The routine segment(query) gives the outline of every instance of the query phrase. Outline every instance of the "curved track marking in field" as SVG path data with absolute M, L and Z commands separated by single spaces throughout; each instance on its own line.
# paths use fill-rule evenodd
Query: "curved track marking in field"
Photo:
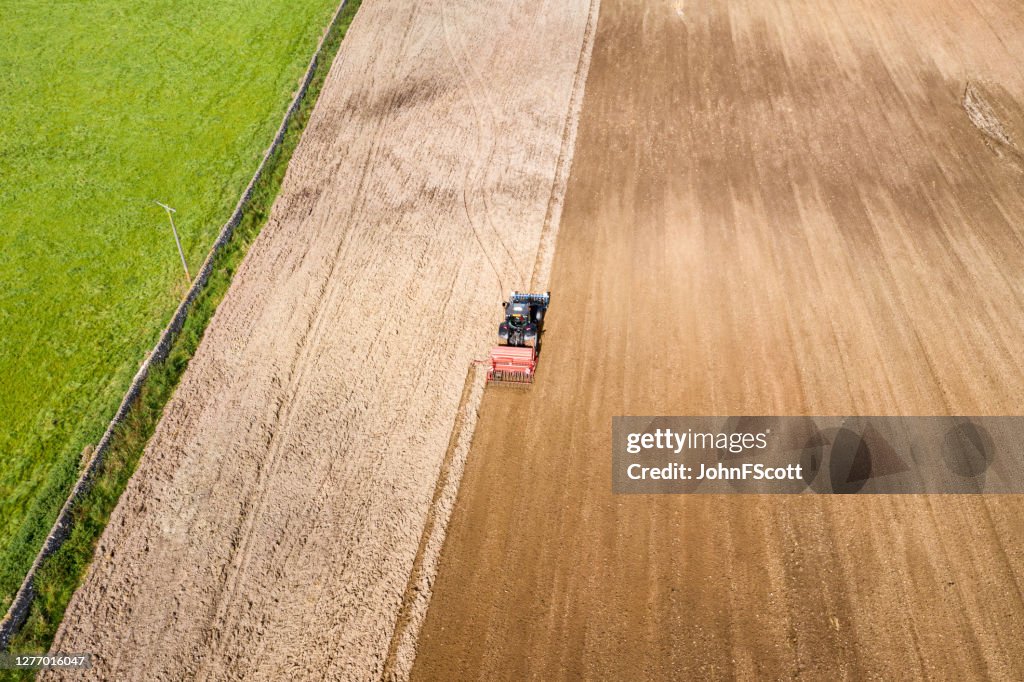
M 469 75 L 474 73 L 468 56 L 461 47 L 454 44 L 451 33 L 455 31 L 448 17 L 448 3 L 442 2 L 440 7 L 445 46 L 453 64 L 458 72 L 466 90 L 476 121 L 477 153 L 473 155 L 473 162 L 467 166 L 463 182 L 463 204 L 467 221 L 478 244 L 495 275 L 501 297 L 507 289 L 502 273 L 509 272 L 505 264 L 512 263 L 514 273 L 516 264 L 500 234 L 494 227 L 490 217 L 486 191 L 481 191 L 482 183 L 479 176 L 492 160 L 496 149 L 495 120 L 492 109 L 487 111 L 490 115 L 490 126 L 485 121 L 485 117 L 477 98 L 481 86 L 480 81 L 475 82 Z M 503 255 L 500 269 L 480 230 L 483 225 L 489 228 L 489 241 L 496 241 Z M 482 221 L 474 219 L 473 195 L 479 195 L 484 205 Z M 488 149 L 486 157 L 482 158 L 484 148 Z
M 455 38 L 461 58 L 461 63 L 465 68 L 463 74 L 465 82 L 473 102 L 483 100 L 483 107 L 473 104 L 480 124 L 481 137 L 485 128 L 488 132 L 487 157 L 477 166 L 474 190 L 480 197 L 483 208 L 483 218 L 494 240 L 498 243 L 503 255 L 503 271 L 513 273 L 516 282 L 524 283 L 522 271 L 518 260 L 506 242 L 494 219 L 491 191 L 489 190 L 490 174 L 495 168 L 493 161 L 496 154 L 499 128 L 497 109 L 492 99 L 492 91 L 485 86 L 483 74 L 470 57 L 470 52 L 465 40 L 465 31 L 460 28 L 459 24 L 450 22 L 445 11 L 444 20 L 446 40 L 450 28 Z M 504 287 L 500 295 L 505 296 Z

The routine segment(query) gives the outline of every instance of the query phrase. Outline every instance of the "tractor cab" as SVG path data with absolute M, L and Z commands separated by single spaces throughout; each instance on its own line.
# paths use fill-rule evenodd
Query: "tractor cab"
M 525 303 L 511 302 L 513 303 L 506 303 L 506 320 L 510 326 L 517 328 L 525 327 L 530 322 L 530 313 L 529 306 Z

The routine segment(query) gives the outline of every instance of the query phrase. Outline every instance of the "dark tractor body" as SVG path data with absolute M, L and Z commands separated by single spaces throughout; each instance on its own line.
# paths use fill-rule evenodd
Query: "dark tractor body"
M 504 319 L 498 327 L 499 345 L 491 349 L 487 377 L 487 382 L 494 383 L 533 384 L 545 313 L 550 301 L 550 291 L 543 294 L 528 294 L 513 292 L 508 301 L 504 302 Z

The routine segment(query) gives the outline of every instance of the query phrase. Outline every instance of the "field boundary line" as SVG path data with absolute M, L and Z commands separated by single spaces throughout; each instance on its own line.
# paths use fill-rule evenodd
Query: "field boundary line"
M 415 653 L 415 644 L 429 605 L 430 589 L 437 571 L 440 551 L 457 492 L 479 414 L 479 405 L 482 400 L 485 383 L 477 370 L 477 362 L 468 366 L 462 394 L 449 440 L 449 444 L 441 466 L 417 553 L 413 563 L 388 650 L 381 679 L 392 682 L 409 679 Z
M 24 624 L 35 595 L 34 582 L 36 574 L 43 562 L 58 551 L 70 534 L 73 523 L 72 515 L 76 504 L 89 490 L 92 477 L 102 463 L 116 430 L 129 414 L 132 406 L 138 397 L 153 364 L 165 359 L 174 341 L 181 330 L 193 303 L 205 286 L 213 269 L 215 258 L 232 237 L 272 156 L 282 144 L 292 118 L 299 109 L 317 70 L 325 44 L 338 23 L 347 4 L 347 0 L 341 0 L 321 35 L 313 54 L 271 143 L 264 153 L 253 175 L 241 195 L 232 213 L 220 231 L 192 284 L 153 348 L 142 362 L 117 410 L 71 491 L 0 624 L 0 652 L 6 652 L 12 638 Z
M 449 524 L 457 499 L 459 489 L 473 439 L 485 388 L 485 382 L 475 362 L 470 364 L 449 441 L 448 449 L 441 465 L 431 505 L 428 511 L 418 551 L 412 566 L 387 653 L 380 679 L 387 682 L 402 682 L 410 678 L 417 653 L 419 637 L 426 618 Z M 537 253 L 530 284 L 530 292 L 547 286 L 575 148 L 576 138 L 599 16 L 600 0 L 590 0 L 588 14 L 562 135 L 560 149 L 544 222 L 537 244 Z
M 595 41 L 600 10 L 600 0 L 591 0 L 581 51 L 575 75 L 575 81 L 570 98 L 568 114 L 563 132 L 561 149 L 556 164 L 556 172 L 538 245 L 536 258 L 532 272 L 529 291 L 545 290 L 549 284 L 559 228 L 567 190 L 578 129 L 585 93 L 585 87 Z

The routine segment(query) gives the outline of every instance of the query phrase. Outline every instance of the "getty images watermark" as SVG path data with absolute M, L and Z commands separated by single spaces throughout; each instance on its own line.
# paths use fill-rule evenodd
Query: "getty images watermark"
M 613 493 L 1024 493 L 1024 417 L 614 417 L 612 427 Z

